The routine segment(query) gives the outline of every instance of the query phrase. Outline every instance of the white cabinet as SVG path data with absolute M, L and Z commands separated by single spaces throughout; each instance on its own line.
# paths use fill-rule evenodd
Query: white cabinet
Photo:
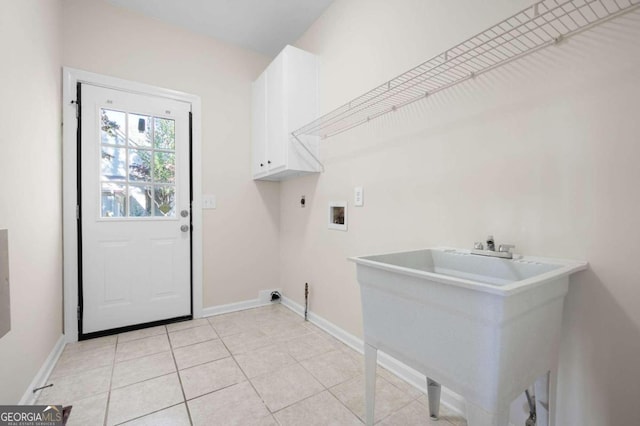
M 313 137 L 305 137 L 302 141 L 309 152 L 297 142 L 290 133 L 318 117 L 318 103 L 317 60 L 314 55 L 291 46 L 286 46 L 283 50 L 252 85 L 252 169 L 254 179 L 269 180 L 282 180 L 303 174 L 319 172 L 321 166 L 314 157 L 318 158 L 318 139 Z

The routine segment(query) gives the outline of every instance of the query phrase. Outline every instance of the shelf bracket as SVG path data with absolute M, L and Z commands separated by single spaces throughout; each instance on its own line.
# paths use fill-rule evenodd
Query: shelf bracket
M 300 145 L 313 159 L 320 167 L 322 172 L 326 171 L 325 170 L 323 163 L 314 155 L 304 143 L 300 140 L 296 134 L 292 132 L 291 135 Z

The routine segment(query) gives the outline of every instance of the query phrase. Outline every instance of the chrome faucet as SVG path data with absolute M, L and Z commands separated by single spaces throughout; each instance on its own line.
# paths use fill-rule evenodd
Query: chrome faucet
M 487 237 L 485 250 L 483 242 L 475 242 L 473 250 L 471 250 L 471 254 L 494 257 L 504 258 L 508 259 L 512 259 L 513 257 L 512 249 L 515 248 L 515 245 L 509 244 L 500 244 L 496 252 L 495 245 L 495 241 L 492 235 Z
M 487 246 L 487 250 L 491 251 L 495 251 L 495 246 L 494 237 L 491 235 L 490 234 L 487 238 L 486 242 Z

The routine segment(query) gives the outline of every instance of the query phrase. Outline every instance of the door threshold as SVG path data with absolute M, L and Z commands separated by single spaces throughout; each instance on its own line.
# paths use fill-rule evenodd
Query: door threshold
M 178 317 L 133 325 L 116 328 L 112 329 L 93 332 L 85 334 L 79 333 L 78 340 L 82 341 L 100 337 L 118 334 L 152 327 L 191 320 L 193 319 L 193 315 L 187 315 Z

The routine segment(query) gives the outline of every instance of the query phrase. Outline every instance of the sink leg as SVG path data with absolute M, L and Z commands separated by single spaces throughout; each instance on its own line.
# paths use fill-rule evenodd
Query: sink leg
M 367 426 L 374 426 L 375 401 L 376 373 L 377 367 L 377 349 L 365 343 L 364 347 L 365 351 L 365 417 Z
M 497 413 L 491 413 L 476 405 L 467 402 L 467 422 L 468 426 L 509 426 L 509 409 L 507 409 Z
M 429 410 L 430 418 L 436 420 L 439 418 L 439 413 L 441 394 L 441 385 L 437 382 L 427 377 L 427 386 L 428 394 Z

